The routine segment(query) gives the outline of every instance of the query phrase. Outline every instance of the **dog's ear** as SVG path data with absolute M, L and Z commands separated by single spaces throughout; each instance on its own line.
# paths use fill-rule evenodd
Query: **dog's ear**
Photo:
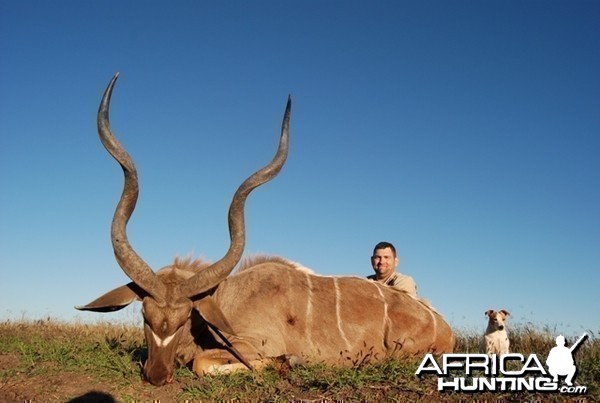
M 485 315 L 489 317 L 490 316 L 494 313 L 494 310 L 491 310 L 491 309 L 487 311 L 486 310 Z
M 503 309 L 500 311 L 500 312 L 504 314 L 505 316 L 509 316 L 510 314 L 509 312 Z

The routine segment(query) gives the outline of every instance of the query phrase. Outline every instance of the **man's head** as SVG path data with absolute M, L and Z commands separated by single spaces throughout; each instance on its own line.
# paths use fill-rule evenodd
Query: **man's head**
M 371 263 L 376 275 L 377 279 L 385 279 L 395 272 L 395 270 L 399 263 L 397 256 L 395 247 L 390 242 L 380 242 L 375 247 L 371 259 Z

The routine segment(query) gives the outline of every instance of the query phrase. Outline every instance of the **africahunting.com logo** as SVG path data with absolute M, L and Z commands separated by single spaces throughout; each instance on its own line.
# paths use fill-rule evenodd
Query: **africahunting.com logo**
M 512 353 L 504 354 L 499 356 L 495 354 L 443 354 L 439 364 L 432 354 L 427 354 L 422 361 L 416 372 L 418 377 L 429 374 L 438 376 L 438 391 L 483 392 L 531 391 L 540 392 L 556 392 L 564 394 L 583 394 L 587 392 L 587 387 L 573 384 L 577 371 L 573 355 L 577 349 L 588 336 L 586 332 L 570 347 L 566 347 L 565 338 L 561 335 L 556 338 L 556 346 L 551 349 L 546 359 L 546 369 L 536 354 L 530 354 L 526 357 L 522 354 Z

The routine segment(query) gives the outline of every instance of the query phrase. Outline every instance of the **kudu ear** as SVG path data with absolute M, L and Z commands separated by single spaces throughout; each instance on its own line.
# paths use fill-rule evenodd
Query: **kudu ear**
M 110 291 L 86 305 L 82 306 L 76 306 L 75 309 L 84 311 L 107 312 L 117 311 L 127 306 L 136 300 L 140 301 L 148 294 L 133 282 L 131 282 L 123 286 L 118 287 Z
M 235 335 L 235 333 L 225 316 L 214 300 L 210 297 L 204 297 L 194 303 L 195 307 L 199 312 L 202 317 L 210 324 L 223 331 L 231 335 Z

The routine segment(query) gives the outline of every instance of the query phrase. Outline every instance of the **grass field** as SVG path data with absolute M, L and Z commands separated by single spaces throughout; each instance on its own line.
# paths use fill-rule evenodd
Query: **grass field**
M 151 402 L 236 400 L 243 401 L 373 401 L 425 402 L 438 401 L 486 402 L 532 402 L 563 401 L 586 402 L 600 401 L 600 341 L 594 333 L 581 345 L 575 356 L 578 372 L 575 384 L 587 386 L 587 393 L 569 397 L 558 393 L 509 392 L 479 393 L 437 392 L 437 376 L 426 375 L 420 378 L 414 375 L 422 357 L 405 361 L 389 360 L 375 364 L 358 364 L 353 368 L 336 368 L 323 365 L 310 365 L 278 370 L 271 368 L 258 372 L 198 378 L 186 368 L 179 368 L 173 383 L 157 388 L 144 382 L 141 375 L 141 365 L 146 355 L 142 329 L 129 325 L 63 323 L 49 319 L 40 321 L 6 321 L 0 324 L 0 401 L 121 402 Z M 536 353 L 542 362 L 554 344 L 555 333 L 548 329 L 524 326 L 510 330 L 512 351 L 526 355 Z M 458 332 L 457 353 L 478 352 L 482 335 Z M 569 345 L 575 340 L 568 340 Z

